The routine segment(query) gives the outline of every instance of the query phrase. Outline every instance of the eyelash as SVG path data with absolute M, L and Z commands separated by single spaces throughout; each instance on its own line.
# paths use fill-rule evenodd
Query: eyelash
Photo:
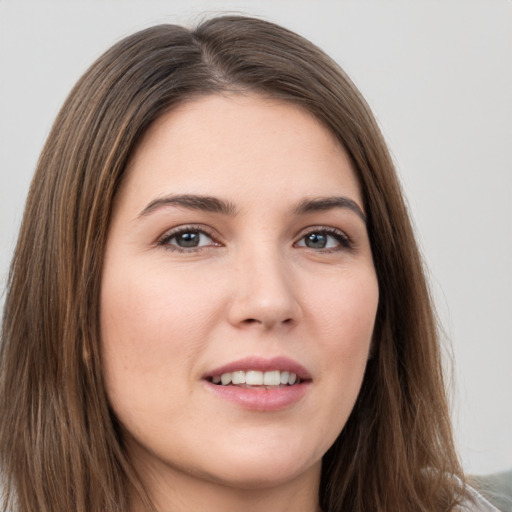
M 221 244 L 215 240 L 214 235 L 202 226 L 189 225 L 181 227 L 166 233 L 156 242 L 157 245 L 174 252 L 185 253 L 195 253 L 212 246 L 220 246 Z M 326 235 L 332 237 L 340 244 L 336 247 L 315 249 L 302 245 L 299 247 L 304 247 L 317 252 L 327 253 L 345 250 L 351 251 L 355 247 L 352 241 L 343 231 L 333 228 L 319 227 L 317 228 L 313 227 L 304 232 L 300 237 L 298 241 L 294 243 L 294 246 L 305 239 L 308 235 L 316 234 L 317 235 Z M 170 244 L 171 239 L 186 233 L 197 233 L 201 235 L 205 235 L 212 240 L 213 244 L 209 244 L 204 246 L 185 248 Z
M 299 241 L 303 240 L 309 235 L 313 234 L 322 235 L 326 235 L 331 237 L 335 239 L 340 245 L 335 247 L 330 248 L 326 248 L 318 250 L 317 252 L 327 253 L 340 251 L 345 250 L 350 251 L 354 249 L 354 245 L 352 241 L 347 234 L 340 230 L 333 228 L 320 227 L 316 228 L 309 228 L 305 233 L 301 234 Z
M 157 245 L 174 252 L 185 253 L 191 253 L 200 251 L 206 247 L 210 247 L 212 245 L 205 246 L 186 248 L 175 245 L 171 245 L 170 242 L 173 238 L 186 233 L 198 233 L 202 235 L 205 235 L 213 241 L 214 246 L 222 245 L 215 241 L 215 236 L 202 226 L 189 225 L 181 227 L 166 233 L 157 241 Z

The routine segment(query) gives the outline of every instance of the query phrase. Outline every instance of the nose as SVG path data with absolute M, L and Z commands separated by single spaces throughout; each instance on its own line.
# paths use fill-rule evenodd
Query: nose
M 234 292 L 229 307 L 229 320 L 232 325 L 239 327 L 255 326 L 265 330 L 273 329 L 283 326 L 291 326 L 297 323 L 302 315 L 299 298 L 297 281 L 288 262 L 275 254 L 267 252 L 258 254 L 253 253 L 249 256 L 240 259 L 233 270 L 232 276 Z

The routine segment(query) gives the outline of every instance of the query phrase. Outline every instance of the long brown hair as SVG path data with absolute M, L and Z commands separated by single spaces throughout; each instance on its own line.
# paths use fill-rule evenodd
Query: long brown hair
M 421 260 L 389 152 L 368 106 L 344 72 L 319 49 L 296 34 L 268 22 L 250 18 L 225 16 L 208 20 L 192 31 L 175 25 L 160 25 L 137 33 L 117 43 L 93 64 L 73 89 L 57 117 L 40 158 L 30 190 L 9 277 L 3 320 L 0 368 L 0 454 L 6 507 L 21 512 L 108 512 L 128 510 L 128 489 L 138 494 L 150 510 L 150 501 L 127 459 L 115 417 L 111 414 L 102 380 L 99 345 L 99 296 L 104 248 L 113 200 L 134 147 L 154 120 L 180 103 L 202 95 L 225 91 L 252 91 L 299 105 L 317 117 L 347 150 L 360 180 L 368 219 L 368 231 L 379 284 L 380 296 L 372 352 L 358 400 L 348 422 L 324 458 L 319 500 L 323 511 L 451 511 L 460 498 L 462 476 L 453 445 L 434 316 Z

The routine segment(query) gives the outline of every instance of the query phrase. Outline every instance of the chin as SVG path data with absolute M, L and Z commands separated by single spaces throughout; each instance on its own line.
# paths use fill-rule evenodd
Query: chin
M 208 479 L 213 482 L 219 484 L 240 489 L 255 490 L 269 488 L 279 486 L 295 480 L 306 474 L 316 471 L 320 474 L 321 461 L 319 461 L 312 466 L 304 466 L 276 464 L 273 461 L 262 464 L 258 463 L 240 463 L 236 465 L 232 465 L 228 468 L 218 468 L 214 474 L 210 474 Z
M 220 482 L 226 485 L 243 489 L 257 489 L 273 487 L 295 480 L 302 475 L 321 470 L 321 456 L 317 457 L 307 456 L 303 447 L 297 447 L 295 451 L 274 449 L 275 450 L 245 450 L 235 449 L 226 456 L 222 457 L 222 464 L 216 463 L 214 471 L 210 471 L 210 480 Z M 251 448 L 258 446 L 254 444 Z

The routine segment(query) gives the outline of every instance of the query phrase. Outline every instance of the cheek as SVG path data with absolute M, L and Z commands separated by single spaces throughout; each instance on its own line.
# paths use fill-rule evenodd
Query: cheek
M 322 338 L 328 350 L 339 351 L 349 357 L 358 357 L 368 349 L 372 336 L 379 297 L 378 283 L 373 269 L 367 271 L 344 275 L 338 281 L 325 286 L 311 301 L 311 310 L 312 324 L 318 332 L 323 334 Z
M 320 296 L 311 314 L 314 319 L 318 349 L 322 355 L 319 375 L 324 391 L 325 400 L 318 404 L 318 415 L 329 411 L 325 422 L 326 434 L 334 440 L 342 429 L 356 401 L 364 375 L 373 333 L 374 323 L 379 299 L 378 286 L 374 271 L 346 276 L 337 286 L 325 287 L 326 291 Z
M 199 282 L 192 283 L 184 277 L 188 273 L 175 274 L 172 279 L 165 273 L 165 265 L 158 267 L 152 266 L 151 270 L 130 268 L 126 266 L 110 267 L 106 265 L 102 284 L 101 307 L 102 362 L 108 393 L 115 408 L 122 407 L 124 403 L 141 404 L 150 408 L 152 402 L 157 402 L 169 394 L 169 387 L 184 386 L 193 373 L 193 363 L 204 348 L 205 341 L 215 315 L 214 309 L 218 303 L 209 287 L 201 287 L 198 293 Z
M 199 288 L 200 280 L 191 281 L 186 272 L 168 276 L 162 268 L 153 268 L 149 271 L 124 268 L 123 272 L 107 268 L 104 276 L 101 297 L 101 320 L 104 345 L 121 344 L 128 350 L 121 352 L 135 357 L 144 356 L 150 348 L 156 349 L 175 346 L 181 350 L 186 347 L 187 341 L 192 342 L 196 333 L 205 327 L 212 315 L 211 309 L 217 303 L 209 285 Z

